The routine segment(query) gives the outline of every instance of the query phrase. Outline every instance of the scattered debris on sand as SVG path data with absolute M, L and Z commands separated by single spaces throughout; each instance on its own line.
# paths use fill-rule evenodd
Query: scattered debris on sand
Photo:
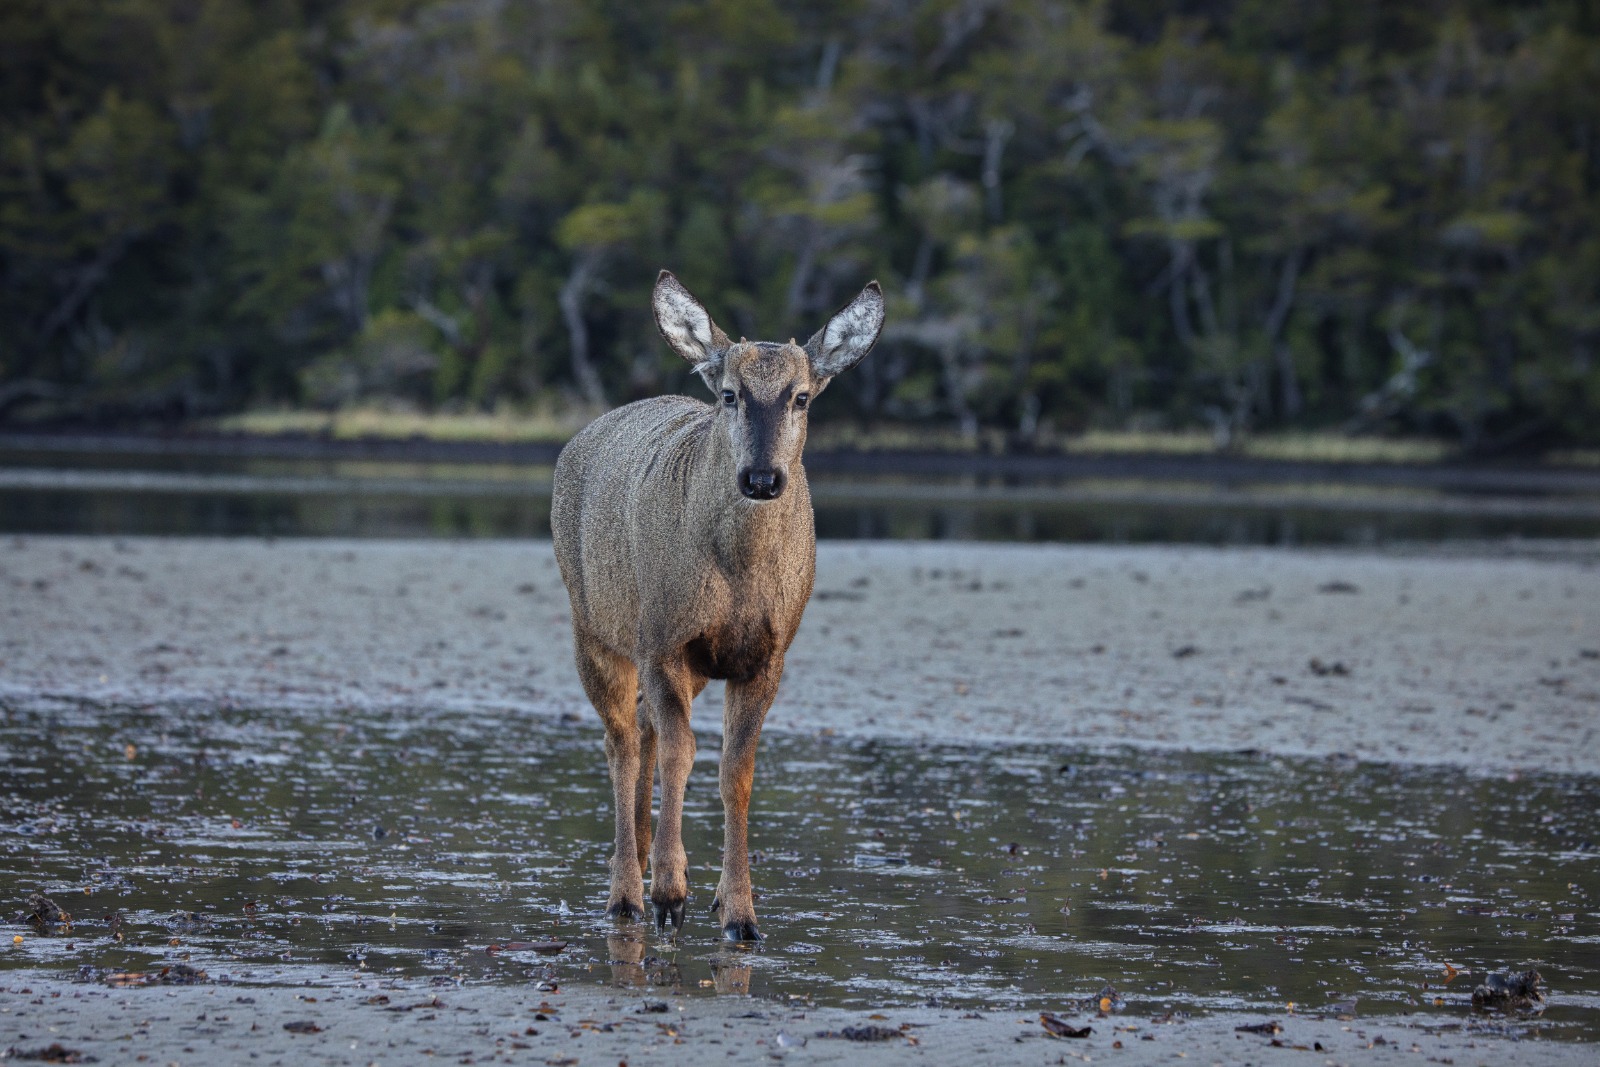
M 40 927 L 71 924 L 71 916 L 49 897 L 42 893 L 33 893 L 28 897 L 27 910 L 22 917 L 29 924 Z
M 209 981 L 207 973 L 184 963 L 175 963 L 150 972 L 116 972 L 105 975 L 105 981 L 112 986 L 140 986 L 160 984 L 189 985 L 200 984 Z
M 1546 987 L 1539 972 L 1532 968 L 1523 972 L 1498 972 L 1487 975 L 1483 983 L 1477 986 L 1472 993 L 1472 1006 L 1478 1010 L 1490 1010 L 1521 1011 L 1542 1009 L 1546 1001 Z
M 568 947 L 568 942 L 563 940 L 547 940 L 549 941 L 525 942 L 519 941 L 491 944 L 487 946 L 486 952 L 493 956 L 502 952 L 530 952 L 541 955 L 558 955 Z
M 1123 1012 L 1127 1005 L 1125 999 L 1109 984 L 1105 984 L 1097 994 L 1074 1002 L 1072 1006 L 1073 1010 L 1091 1012 L 1101 1017 Z
M 816 1036 L 820 1038 L 841 1039 L 854 1042 L 877 1042 L 903 1038 L 911 1039 L 905 1030 L 871 1024 L 856 1026 L 846 1026 L 837 1031 L 818 1031 Z
M 1271 1036 L 1282 1032 L 1282 1025 L 1275 1021 L 1270 1021 L 1263 1023 L 1242 1025 L 1235 1027 L 1235 1032 L 1242 1033 L 1250 1033 Z
M 0 1059 L 5 1059 L 62 1064 L 81 1064 L 97 1062 L 97 1058 L 83 1053 L 79 1050 L 66 1048 L 59 1043 L 54 1043 L 43 1048 L 30 1050 L 25 1050 L 13 1047 L 0 1054 Z
M 1040 1021 L 1046 1032 L 1053 1036 L 1063 1038 L 1081 1039 L 1089 1037 L 1094 1031 L 1091 1026 L 1075 1027 L 1050 1012 L 1040 1012 Z

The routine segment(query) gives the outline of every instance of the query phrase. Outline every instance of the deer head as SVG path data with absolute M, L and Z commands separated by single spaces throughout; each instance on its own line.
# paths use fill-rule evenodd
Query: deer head
M 704 307 L 670 272 L 660 272 L 652 304 L 658 329 L 673 350 L 689 363 L 716 396 L 720 429 L 728 435 L 737 487 L 744 498 L 757 502 L 780 498 L 804 447 L 809 406 L 835 376 L 859 362 L 872 349 L 884 324 L 885 306 L 881 288 L 875 280 L 805 343 L 731 340 L 712 320 Z

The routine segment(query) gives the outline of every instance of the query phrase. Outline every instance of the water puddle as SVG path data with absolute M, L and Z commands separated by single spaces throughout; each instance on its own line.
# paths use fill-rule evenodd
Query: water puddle
M 171 706 L 124 708 L 33 706 L 0 710 L 0 906 L 12 921 L 40 889 L 74 916 L 72 928 L 43 932 L 13 921 L 0 951 L 0 969 L 41 969 L 87 981 L 145 981 L 182 962 L 218 982 L 346 982 L 352 970 L 456 982 L 618 983 L 692 994 L 745 993 L 823 1005 L 882 1007 L 929 1001 L 976 1008 L 1028 1007 L 1096 996 L 1109 983 L 1135 1012 L 1253 1009 L 1376 1016 L 1423 1011 L 1445 1025 L 1467 1021 L 1472 988 L 1486 971 L 1537 966 L 1553 991 L 1547 1011 L 1514 1025 L 1568 1040 L 1600 1039 L 1600 779 L 1552 776 L 1492 777 L 1346 761 L 1018 747 L 976 748 L 773 735 L 763 740 L 751 824 L 758 912 L 768 941 L 753 952 L 721 943 L 709 914 L 721 831 L 713 739 L 705 737 L 687 801 L 691 921 L 678 939 L 603 923 L 611 808 L 596 724 L 443 712 L 297 711 Z

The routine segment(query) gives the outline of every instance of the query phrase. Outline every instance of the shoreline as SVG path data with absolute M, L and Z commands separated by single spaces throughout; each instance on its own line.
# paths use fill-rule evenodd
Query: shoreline
M 846 445 L 812 450 L 805 459 L 812 476 L 886 474 L 914 477 L 967 476 L 1043 479 L 1126 479 L 1168 481 L 1292 483 L 1344 483 L 1457 492 L 1600 494 L 1600 466 L 1523 460 L 1435 460 L 1296 458 L 1199 452 L 1073 450 L 999 453 L 907 447 L 865 448 Z M 509 441 L 408 437 L 336 437 L 305 433 L 259 434 L 180 430 L 164 433 L 22 430 L 0 430 L 0 452 L 38 452 L 72 456 L 101 453 L 123 456 L 231 459 L 328 460 L 552 465 L 563 441 Z

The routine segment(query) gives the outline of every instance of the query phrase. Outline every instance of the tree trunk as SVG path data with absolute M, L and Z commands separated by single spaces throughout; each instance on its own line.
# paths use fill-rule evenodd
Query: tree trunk
M 1171 258 L 1170 275 L 1168 282 L 1169 307 L 1175 331 L 1181 344 L 1193 352 L 1196 339 L 1188 308 L 1188 273 L 1193 255 L 1191 247 L 1185 242 L 1173 241 L 1168 245 Z
M 582 313 L 582 302 L 598 273 L 604 254 L 600 248 L 583 248 L 578 254 L 571 273 L 559 292 L 558 300 L 569 335 L 571 366 L 574 379 L 585 401 L 596 409 L 608 407 L 599 376 L 590 357 L 588 328 Z
M 944 375 L 946 391 L 963 437 L 970 441 L 976 441 L 978 433 L 978 420 L 967 399 L 960 361 L 961 354 L 959 342 L 948 342 L 940 347 L 941 361 Z
M 1291 352 L 1287 344 L 1279 343 L 1274 348 L 1274 357 L 1279 376 L 1281 414 L 1286 419 L 1295 419 L 1303 410 L 1303 396 L 1298 384 L 1297 375 Z
M 926 284 L 931 271 L 934 243 L 932 236 L 925 232 L 920 241 L 916 252 L 912 270 L 905 292 L 907 299 L 915 311 L 920 313 L 924 301 Z
M 39 346 L 43 347 L 51 342 L 57 333 L 67 326 L 98 287 L 108 277 L 110 270 L 129 247 L 136 235 L 131 232 L 116 237 L 102 247 L 92 261 L 74 271 L 72 283 L 67 292 L 44 319 L 39 330 Z
M 1264 325 L 1266 343 L 1276 365 L 1280 387 L 1280 414 L 1287 419 L 1295 418 L 1300 413 L 1303 403 L 1291 354 L 1287 346 L 1280 341 L 1293 306 L 1298 276 L 1304 260 L 1304 249 L 1297 247 L 1285 258 L 1274 302 L 1267 315 Z
M 1001 165 L 1004 148 L 1014 131 L 1014 125 L 1008 120 L 990 120 L 986 126 L 986 137 L 983 160 L 982 181 L 985 190 L 987 211 L 991 222 L 1000 223 L 1003 213 L 1001 178 Z
M 805 296 L 815 265 L 819 242 L 816 222 L 808 220 L 805 224 L 805 233 L 786 296 L 785 321 L 791 324 L 798 322 L 804 309 Z
M 819 63 L 815 86 L 818 93 L 825 94 L 831 89 L 837 69 L 842 50 L 841 41 L 836 37 L 831 37 L 825 42 Z

